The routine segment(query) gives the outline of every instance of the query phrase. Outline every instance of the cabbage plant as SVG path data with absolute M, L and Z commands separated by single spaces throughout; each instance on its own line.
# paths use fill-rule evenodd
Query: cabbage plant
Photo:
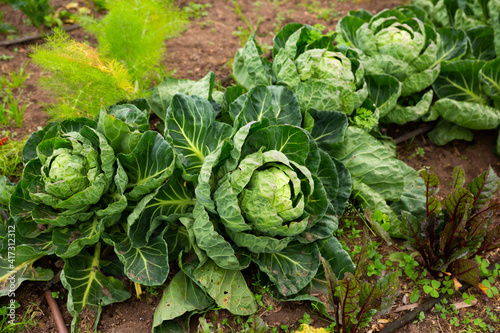
M 316 297 L 310 295 L 317 286 L 313 279 L 322 272 L 319 254 L 329 260 L 337 273 L 354 270 L 352 262 L 332 235 L 345 208 L 351 192 L 351 178 L 347 169 L 322 150 L 341 141 L 347 126 L 347 117 L 340 112 L 326 111 L 311 111 L 314 125 L 308 132 L 302 128 L 302 115 L 296 95 L 288 87 L 256 85 L 245 94 L 238 88 L 226 89 L 224 104 L 219 105 L 199 96 L 180 93 L 168 96 L 161 104 L 158 95 L 152 97 L 159 108 L 169 105 L 165 113 L 165 135 L 176 151 L 184 168 L 183 179 L 194 179 L 196 203 L 192 215 L 178 217 L 178 226 L 189 235 L 185 247 L 193 251 L 180 253 L 179 260 L 181 269 L 166 289 L 155 314 L 154 330 L 160 332 L 185 322 L 194 311 L 215 304 L 238 315 L 248 315 L 257 311 L 255 300 L 240 272 L 250 266 L 262 272 L 279 297 L 308 300 L 322 304 Z M 203 96 L 209 96 L 210 85 L 206 85 Z M 219 122 L 219 115 L 227 119 L 230 124 Z M 196 305 L 190 300 L 201 299 Z M 322 305 L 323 312 L 327 315 L 326 308 Z M 155 207 L 145 208 L 152 211 Z
M 425 11 L 433 23 L 438 27 L 454 27 L 458 29 L 466 30 L 474 27 L 488 25 L 494 25 L 498 20 L 498 14 L 500 10 L 500 1 L 495 0 L 422 0 L 413 0 L 412 3 Z
M 421 10 L 408 6 L 382 11 L 374 15 L 364 10 L 352 11 L 340 20 L 337 26 L 337 31 L 339 35 L 338 42 L 351 45 L 362 51 L 361 58 L 366 74 L 390 74 L 402 82 L 401 96 L 406 96 L 421 91 L 430 86 L 439 74 L 439 64 L 435 62 L 440 39 L 432 24 L 426 23 Z
M 430 119 L 442 118 L 434 130 L 429 133 L 429 137 L 434 143 L 442 145 L 455 139 L 463 139 L 471 141 L 473 137 L 471 130 L 484 130 L 497 128 L 500 124 L 500 70 L 500 58 L 485 62 L 485 61 L 471 59 L 448 62 L 443 64 L 442 71 L 433 86 L 439 98 L 432 106 Z
M 12 288 L 7 282 L 15 274 L 16 288 L 25 280 L 50 280 L 54 274 L 50 269 L 38 267 L 38 260 L 46 256 L 52 256 L 64 260 L 64 267 L 61 272 L 61 282 L 68 291 L 67 307 L 73 318 L 72 331 L 78 331 L 78 316 L 82 312 L 95 315 L 97 325 L 101 308 L 111 303 L 126 300 L 130 295 L 127 286 L 111 275 L 121 274 L 140 285 L 160 285 L 164 283 L 169 271 L 169 254 L 175 246 L 168 247 L 164 235 L 170 225 L 150 223 L 146 225 L 134 215 L 135 208 L 142 199 L 161 189 L 172 193 L 171 198 L 162 200 L 163 211 L 168 216 L 168 211 L 185 212 L 190 209 L 188 204 L 184 205 L 174 194 L 183 193 L 193 196 L 188 190 L 178 191 L 181 185 L 180 172 L 175 171 L 177 158 L 172 148 L 160 134 L 149 130 L 149 104 L 143 100 L 138 100 L 131 104 L 117 105 L 101 111 L 98 121 L 82 118 L 51 124 L 31 135 L 27 141 L 23 153 L 25 167 L 22 177 L 15 186 L 4 181 L 0 185 L 2 196 L 1 205 L 8 208 L 10 217 L 0 227 L 0 295 L 8 294 Z M 7 257 L 10 236 L 6 236 L 14 231 L 16 242 L 16 257 L 11 259 Z M 105 245 L 113 245 L 117 258 L 113 263 L 102 257 Z
M 308 129 L 322 122 L 326 132 L 335 131 L 335 124 L 321 118 L 322 113 L 327 115 L 329 111 L 339 111 L 349 115 L 351 123 L 362 128 L 358 130 L 352 126 L 347 129 L 343 142 L 322 148 L 326 153 L 344 163 L 351 175 L 353 186 L 353 196 L 363 207 L 382 211 L 391 219 L 390 235 L 402 237 L 399 229 L 401 208 L 416 212 L 425 199 L 420 179 L 414 170 L 394 158 L 394 151 L 384 146 L 368 133 L 378 126 L 379 117 L 392 117 L 391 122 L 404 123 L 428 115 L 433 96 L 433 91 L 424 92 L 418 96 L 408 96 L 409 101 L 415 100 L 414 105 L 398 105 L 398 98 L 401 94 L 402 84 L 396 77 L 388 74 L 376 74 L 366 75 L 361 51 L 346 45 L 333 46 L 334 33 L 323 34 L 317 29 L 299 24 L 289 24 L 282 29 L 273 40 L 273 63 L 261 56 L 261 51 L 254 38 L 250 38 L 244 48 L 238 50 L 233 63 L 234 77 L 246 89 L 252 89 L 256 84 L 270 85 L 274 82 L 289 87 L 294 93 L 302 113 L 302 127 Z M 237 112 L 229 110 L 227 117 L 229 122 L 236 121 Z M 360 159 L 353 157 L 361 151 L 365 151 Z M 241 105 L 242 101 L 236 100 L 234 105 Z M 398 177 L 405 173 L 405 178 Z M 292 98 L 289 103 L 295 103 Z
M 336 49 L 333 45 L 334 34 L 331 33 L 324 35 L 317 29 L 311 26 L 293 23 L 286 26 L 276 35 L 273 41 L 273 63 L 262 57 L 262 52 L 255 40 L 254 36 L 249 39 L 244 48 L 237 51 L 233 64 L 234 76 L 237 82 L 248 89 L 257 84 L 274 84 L 285 85 L 293 91 L 296 95 L 303 113 L 307 112 L 311 109 L 339 111 L 349 114 L 361 106 L 368 94 L 366 84 L 363 79 L 364 69 L 349 49 Z

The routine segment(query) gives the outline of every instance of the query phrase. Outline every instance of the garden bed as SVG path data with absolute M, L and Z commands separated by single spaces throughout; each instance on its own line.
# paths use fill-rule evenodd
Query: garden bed
M 179 7 L 194 8 L 197 14 L 188 27 L 180 36 L 167 40 L 164 63 L 175 78 L 197 80 L 203 77 L 212 70 L 225 87 L 233 83 L 230 64 L 237 50 L 248 37 L 249 28 L 235 11 L 234 6 L 230 1 L 198 1 L 204 6 L 195 8 L 187 1 L 176 1 Z M 444 197 L 451 189 L 453 168 L 461 164 L 469 181 L 491 166 L 496 173 L 500 173 L 500 161 L 494 153 L 497 135 L 495 131 L 477 131 L 473 142 L 455 141 L 443 146 L 437 146 L 431 143 L 423 133 L 399 143 L 397 149 L 399 158 L 417 170 L 429 167 L 441 180 L 440 196 Z M 255 27 L 258 21 L 257 37 L 261 45 L 272 45 L 272 37 L 285 24 L 295 22 L 312 25 L 319 23 L 333 30 L 339 17 L 346 15 L 349 10 L 363 8 L 375 13 L 385 8 L 401 5 L 401 1 L 390 1 L 384 2 L 373 0 L 349 1 L 313 1 L 301 0 L 279 1 L 257 1 L 239 0 L 238 4 L 250 24 Z M 23 138 L 48 123 L 49 118 L 43 110 L 45 104 L 54 101 L 36 82 L 44 75 L 40 68 L 29 62 L 31 49 L 42 43 L 43 38 L 26 43 L 16 44 L 0 48 L 0 53 L 13 59 L 0 62 L 1 74 L 9 74 L 27 62 L 26 71 L 30 76 L 22 93 L 24 102 L 30 103 L 25 112 L 23 126 L 19 128 L 12 126 L 4 129 L 17 134 L 15 138 Z M 468 319 L 480 319 L 485 323 L 500 330 L 500 321 L 494 322 L 492 315 L 500 316 L 500 296 L 488 297 L 475 286 L 468 291 L 475 296 L 477 303 L 458 310 L 455 314 L 447 307 L 421 315 L 417 321 L 396 332 L 448 332 L 471 331 L 488 332 L 484 328 Z M 153 315 L 162 294 L 162 287 L 147 287 L 140 299 L 135 297 L 134 286 L 128 279 L 122 278 L 133 296 L 125 302 L 117 303 L 104 307 L 98 330 L 104 333 L 150 332 L 153 324 Z M 287 332 L 298 328 L 301 322 L 308 322 L 315 327 L 329 327 L 329 322 L 314 311 L 308 302 L 277 302 L 262 291 L 259 280 L 254 271 L 247 269 L 244 273 L 245 278 L 256 294 L 260 297 L 258 314 L 268 326 L 274 327 L 280 332 Z M 18 312 L 33 317 L 37 325 L 23 332 L 56 332 L 56 327 L 44 296 L 44 291 L 48 289 L 59 294 L 56 300 L 67 325 L 71 322 L 71 316 L 66 308 L 67 293 L 58 280 L 54 282 L 24 282 L 16 292 L 16 300 L 22 305 Z M 376 318 L 361 332 L 376 332 L 406 314 L 410 310 L 396 311 L 399 307 L 410 304 L 409 295 L 415 287 L 415 283 L 403 274 L 400 279 L 399 296 L 389 312 Z M 226 332 L 244 330 L 246 318 L 232 315 L 224 310 L 212 310 L 201 316 L 213 324 L 213 330 L 220 329 Z M 38 29 L 25 25 L 26 16 L 2 3 L 0 9 L 4 14 L 4 21 L 13 24 L 18 30 L 20 36 L 38 33 Z M 392 125 L 382 130 L 393 138 L 397 138 L 422 126 L 418 123 L 410 123 L 403 126 Z M 360 242 L 362 238 L 354 236 L 365 224 L 359 219 L 353 233 L 349 228 L 341 238 L 352 247 Z M 370 234 L 371 239 L 381 244 L 376 250 L 385 257 L 394 250 L 380 238 Z M 75 40 L 96 43 L 83 30 L 78 29 L 69 33 Z M 42 266 L 60 271 L 60 263 L 47 260 L 42 261 Z M 200 316 L 194 316 L 191 320 L 191 333 L 197 330 Z M 497 250 L 488 256 L 491 262 L 500 262 L 500 252 Z M 50 3 L 56 8 L 64 7 L 70 2 L 57 0 Z M 83 313 L 80 322 L 90 327 L 94 324 Z M 463 298 L 459 295 L 451 298 L 450 303 L 461 303 Z M 423 293 L 417 302 L 422 303 L 431 298 Z M 78 1 L 78 8 L 89 6 L 86 1 Z M 177 271 L 179 267 L 171 267 L 171 273 Z M 458 321 L 458 326 L 454 326 L 454 316 Z M 93 12 L 98 16 L 103 13 Z

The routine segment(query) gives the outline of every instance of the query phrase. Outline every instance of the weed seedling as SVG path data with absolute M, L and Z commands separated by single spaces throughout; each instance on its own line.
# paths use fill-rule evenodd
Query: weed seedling
M 439 296 L 439 291 L 441 286 L 441 282 L 436 280 L 431 280 L 430 283 L 423 286 L 423 289 L 426 294 L 430 294 L 431 297 L 438 298 Z
M 307 312 L 305 312 L 302 319 L 299 319 L 299 321 L 301 324 L 305 324 L 309 325 L 311 323 L 310 316 Z
M 30 315 L 34 306 L 37 305 L 30 305 L 26 310 L 23 315 L 21 319 L 13 323 L 9 322 L 9 318 L 8 314 L 10 310 L 7 306 L 0 307 L 0 332 L 4 332 L 15 333 L 22 332 L 36 326 L 36 322 Z M 20 308 L 20 305 L 16 300 L 14 304 L 16 310 Z
M 9 55 L 2 54 L 1 56 L 0 54 L 0 61 L 8 61 L 13 60 L 13 56 Z
M 491 298 L 499 294 L 499 292 L 498 288 L 494 286 L 494 278 L 490 277 L 491 278 L 486 279 L 481 282 L 479 286 L 482 291 L 489 297 Z
M 19 71 L 15 71 L 13 70 L 10 74 L 10 80 L 4 77 L 2 79 L 3 83 L 5 84 L 11 89 L 21 88 L 25 86 L 24 84 L 27 79 L 29 79 L 30 75 L 26 70 L 27 64 L 28 63 L 23 63 L 19 69 Z
M 188 5 L 183 7 L 182 10 L 191 19 L 195 19 L 200 17 L 204 17 L 208 16 L 209 13 L 207 9 L 212 7 L 212 5 L 210 4 L 202 4 L 191 2 Z
M 475 296 L 470 294 L 466 292 L 462 294 L 462 297 L 465 303 L 469 305 L 476 300 Z
M 441 293 L 446 293 L 449 295 L 453 295 L 454 293 L 454 285 L 453 280 L 451 280 L 447 275 L 442 283 Z
M 418 262 L 415 260 L 414 256 L 411 255 L 404 252 L 394 252 L 389 255 L 389 259 L 392 261 L 396 261 L 399 263 L 399 267 L 404 269 L 405 274 L 411 279 L 415 282 L 417 280 L 419 275 L 418 274 L 417 270 L 415 268 L 419 266 Z
M 410 296 L 410 301 L 411 303 L 415 303 L 419 300 L 420 296 L 420 290 L 417 288 L 415 288 L 412 292 Z
M 417 147 L 414 152 L 409 158 L 414 158 L 418 156 L 419 157 L 424 157 L 425 153 L 425 152 L 424 148 L 420 147 Z
M 239 26 L 237 31 L 233 31 L 233 35 L 237 36 L 241 39 L 241 44 L 243 47 L 250 36 L 250 35 L 256 33 L 257 30 L 260 24 L 263 19 L 262 16 L 258 15 L 257 21 L 255 24 L 251 24 L 251 23 L 242 12 L 237 0 L 233 0 L 233 3 L 235 8 L 235 12 L 241 19 L 244 23 L 245 23 L 246 27 L 243 27 Z
M 420 311 L 417 316 L 415 321 L 413 322 L 416 323 L 423 321 L 425 318 L 425 313 L 422 311 Z
M 458 318 L 459 317 L 454 316 L 456 317 L 452 317 L 449 322 L 451 326 L 456 326 L 456 327 L 460 326 L 460 322 Z
M 9 90 L 3 104 L 1 112 L 5 112 L 9 114 L 11 118 L 15 121 L 17 127 L 22 127 L 25 109 L 32 104 L 31 103 L 27 104 L 24 102 L 21 103 L 21 96 L 23 91 L 21 90 L 16 98 L 11 90 Z
M 16 141 L 10 140 L 9 136 L 9 132 L 3 131 L 0 134 L 0 138 L 1 142 L 3 142 L 0 146 L 0 175 L 4 175 L 10 177 L 20 177 L 22 172 L 20 166 L 22 163 L 22 153 L 25 141 Z

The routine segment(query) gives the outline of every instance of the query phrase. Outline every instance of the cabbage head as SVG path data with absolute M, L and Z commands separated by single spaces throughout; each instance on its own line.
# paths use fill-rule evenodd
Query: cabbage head
M 362 105 L 368 94 L 367 86 L 363 79 L 364 72 L 363 67 L 357 59 L 357 54 L 348 48 L 336 49 L 333 44 L 334 34 L 328 34 L 324 35 L 314 27 L 293 23 L 285 26 L 274 38 L 273 59 L 272 63 L 261 57 L 262 53 L 253 35 L 247 42 L 244 48 L 238 50 L 233 63 L 233 70 L 236 80 L 247 89 L 259 84 L 269 85 L 274 84 L 285 85 L 295 93 L 299 102 L 302 112 L 305 113 L 312 109 L 321 110 L 340 111 L 348 115 Z
M 336 29 L 339 34 L 337 40 L 340 44 L 344 44 L 355 47 L 361 51 L 361 58 L 366 74 L 371 75 L 389 74 L 397 78 L 402 84 L 401 96 L 406 96 L 419 92 L 430 86 L 439 74 L 440 67 L 437 57 L 440 37 L 432 24 L 425 21 L 426 14 L 420 9 L 413 6 L 404 6 L 382 11 L 375 15 L 364 10 L 352 11 L 340 20 Z
M 49 124 L 45 129 L 33 134 L 27 142 L 24 150 L 25 168 L 22 179 L 19 183 L 11 200 L 11 211 L 13 215 L 31 215 L 38 224 L 49 224 L 53 226 L 62 226 L 74 224 L 78 221 L 88 220 L 94 213 L 90 207 L 98 203 L 111 186 L 117 169 L 117 165 L 115 153 L 104 135 L 96 130 L 97 124 L 93 120 L 83 120 L 67 121 L 61 125 Z

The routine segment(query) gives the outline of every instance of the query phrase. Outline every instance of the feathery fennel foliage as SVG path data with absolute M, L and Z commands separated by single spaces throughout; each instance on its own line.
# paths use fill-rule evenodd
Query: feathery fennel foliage
M 41 85 L 48 90 L 57 98 L 58 102 L 50 106 L 47 111 L 53 119 L 58 120 L 82 116 L 93 117 L 97 116 L 102 105 L 107 106 L 127 98 L 133 98 L 135 92 L 131 77 L 124 65 L 114 60 L 107 59 L 102 56 L 92 46 L 74 41 L 60 29 L 54 35 L 49 36 L 46 44 L 36 47 L 32 55 L 33 61 L 49 74 L 41 79 Z
M 173 1 L 169 0 L 117 0 L 107 3 L 108 14 L 99 21 L 92 19 L 83 19 L 82 23 L 86 31 L 95 35 L 99 43 L 99 52 L 106 57 L 120 61 L 128 70 L 133 80 L 137 80 L 140 89 L 146 89 L 147 81 L 142 80 L 153 72 L 154 67 L 158 65 L 165 50 L 164 40 L 185 29 L 188 22 L 185 14 L 173 5 Z

